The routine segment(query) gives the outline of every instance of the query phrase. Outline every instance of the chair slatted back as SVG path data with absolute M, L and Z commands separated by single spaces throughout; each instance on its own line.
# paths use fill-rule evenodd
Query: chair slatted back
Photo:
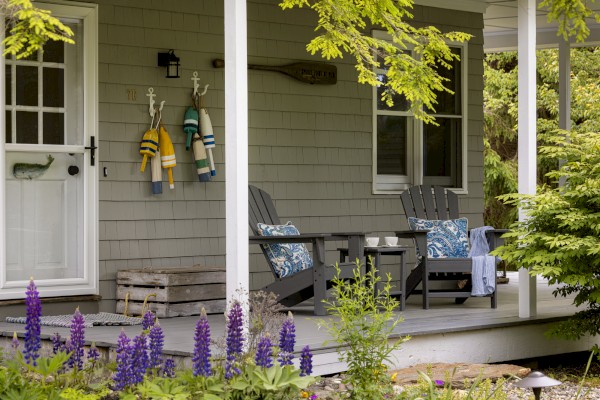
M 401 195 L 401 199 L 406 216 L 432 220 L 440 220 L 455 219 L 459 218 L 458 201 L 458 197 L 455 193 L 440 186 L 420 185 L 422 186 L 414 186 L 405 191 Z
M 266 192 L 254 186 L 249 185 L 248 201 L 249 203 L 249 225 L 254 235 L 259 235 L 257 223 L 262 223 L 272 225 L 280 225 L 280 220 L 270 195 Z M 262 251 L 274 277 L 278 279 L 278 275 L 274 266 L 271 262 L 268 254 L 264 245 L 260 245 Z
M 262 223 L 272 225 L 278 225 L 281 223 L 274 205 L 272 199 L 268 193 L 254 186 L 249 185 L 248 202 L 249 200 L 249 224 L 254 235 L 258 235 L 257 223 Z

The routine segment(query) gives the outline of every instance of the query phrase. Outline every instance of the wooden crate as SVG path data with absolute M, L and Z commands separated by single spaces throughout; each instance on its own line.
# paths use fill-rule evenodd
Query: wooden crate
M 196 265 L 191 267 L 127 270 L 117 272 L 117 313 L 124 313 L 127 304 L 127 315 L 141 315 L 143 303 L 147 297 L 147 305 L 159 318 L 170 317 L 199 315 L 203 306 L 208 314 L 223 313 L 226 307 L 225 293 L 225 267 L 209 267 Z

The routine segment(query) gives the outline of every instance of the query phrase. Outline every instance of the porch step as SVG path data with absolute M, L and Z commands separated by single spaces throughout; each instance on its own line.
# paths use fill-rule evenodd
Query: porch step
M 153 269 L 149 268 L 119 271 L 117 275 L 117 299 L 116 312 L 131 315 L 140 315 L 147 309 L 151 309 L 159 318 L 183 316 L 199 315 L 203 307 L 209 314 L 225 312 L 225 268 L 195 265 L 191 267 L 184 267 Z
M 99 313 L 99 304 L 102 298 L 100 295 L 79 295 L 77 296 L 67 296 L 49 297 L 41 298 L 43 315 L 47 316 L 52 315 L 59 315 L 72 314 L 78 306 L 83 314 Z M 0 300 L 0 320 L 4 320 L 7 317 L 24 316 L 26 311 L 24 299 L 13 299 L 9 300 Z

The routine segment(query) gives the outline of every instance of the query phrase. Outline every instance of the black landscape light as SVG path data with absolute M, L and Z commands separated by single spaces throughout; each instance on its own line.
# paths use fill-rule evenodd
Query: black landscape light
M 169 78 L 180 78 L 179 74 L 180 58 L 175 55 L 173 48 L 167 52 L 158 53 L 158 66 L 165 67 L 167 68 L 167 72 L 166 77 Z
M 562 384 L 560 381 L 550 378 L 546 376 L 542 373 L 538 371 L 533 371 L 526 377 L 515 383 L 514 385 L 521 388 L 531 388 L 533 391 L 536 400 L 540 400 L 541 392 L 543 388 L 555 386 Z

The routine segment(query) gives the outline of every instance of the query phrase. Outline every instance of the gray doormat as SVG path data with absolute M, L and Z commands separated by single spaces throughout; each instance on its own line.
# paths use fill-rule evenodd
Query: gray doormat
M 95 326 L 124 326 L 141 325 L 142 322 L 142 318 L 132 317 L 111 313 L 101 312 L 97 314 L 84 314 L 84 326 L 88 328 Z M 40 318 L 40 324 L 44 326 L 65 327 L 70 327 L 74 315 L 60 315 L 56 316 L 44 316 Z M 26 324 L 26 317 L 6 317 L 6 322 L 11 323 L 17 323 Z

